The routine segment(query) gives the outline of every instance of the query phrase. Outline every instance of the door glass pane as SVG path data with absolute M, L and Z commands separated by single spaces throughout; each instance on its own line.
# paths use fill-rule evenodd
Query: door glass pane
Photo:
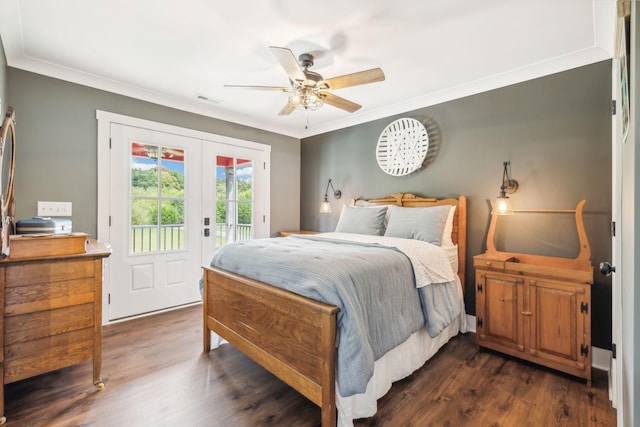
M 243 201 L 252 201 L 253 185 L 253 165 L 251 160 L 242 159 L 238 159 L 237 162 L 238 190 L 238 200 Z
M 158 179 L 157 174 L 158 168 L 157 147 L 134 142 L 132 143 L 131 158 L 131 196 L 142 196 L 157 197 L 158 193 Z
M 183 149 L 158 146 L 133 142 L 131 146 L 131 201 L 130 248 L 131 254 L 164 251 L 185 250 L 184 236 L 185 230 L 184 212 L 185 176 L 184 162 L 186 157 Z
M 184 248 L 184 201 L 180 200 L 161 200 L 161 207 L 160 246 L 161 250 L 176 250 Z
M 184 150 L 164 147 L 162 150 L 161 166 L 162 174 L 162 178 L 161 182 L 162 186 L 162 197 L 184 197 Z
M 146 199 L 138 198 L 131 201 L 131 226 L 130 253 L 145 253 L 157 250 L 157 235 L 156 231 L 157 217 L 157 201 L 153 199 Z
M 244 241 L 249 240 L 253 238 L 252 231 L 252 203 L 238 203 L 237 205 L 238 215 L 237 236 L 237 241 Z
M 253 165 L 252 160 L 223 156 L 216 156 L 216 247 L 231 242 L 248 240 L 253 238 Z

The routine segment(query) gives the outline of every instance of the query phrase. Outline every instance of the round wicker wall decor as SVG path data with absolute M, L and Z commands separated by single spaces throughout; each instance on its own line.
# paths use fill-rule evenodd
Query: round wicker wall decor
M 426 157 L 429 146 L 429 140 L 427 131 L 423 124 L 417 120 L 409 118 L 402 118 L 390 123 L 381 133 L 376 148 L 376 156 L 378 164 L 383 171 L 392 176 L 402 176 L 407 175 L 419 169 Z

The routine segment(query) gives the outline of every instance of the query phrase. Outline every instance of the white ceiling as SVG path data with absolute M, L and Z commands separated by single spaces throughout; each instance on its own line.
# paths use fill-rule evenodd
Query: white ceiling
M 0 0 L 0 32 L 9 66 L 184 110 L 301 138 L 416 109 L 610 58 L 614 47 L 615 0 L 257 0 Z M 316 52 L 316 64 L 312 69 L 327 78 L 375 67 L 383 68 L 386 81 L 337 90 L 333 93 L 364 106 L 351 114 L 328 105 L 312 112 L 296 111 L 289 116 L 276 115 L 288 100 L 286 92 L 227 89 L 224 84 L 288 86 L 288 77 L 270 52 L 268 46 L 288 47 L 295 53 Z M 197 101 L 197 95 L 208 97 L 210 101 Z

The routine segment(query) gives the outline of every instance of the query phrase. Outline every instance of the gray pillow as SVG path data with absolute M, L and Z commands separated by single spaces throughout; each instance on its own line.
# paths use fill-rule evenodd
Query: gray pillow
M 420 240 L 440 246 L 447 219 L 451 210 L 451 206 L 447 205 L 422 208 L 405 208 L 397 206 L 391 206 L 391 211 L 389 221 L 384 235 L 390 237 L 396 237 Z
M 384 235 L 384 227 L 385 215 L 387 210 L 387 206 L 359 207 L 348 205 L 344 205 L 339 221 L 336 227 L 336 232 L 361 234 L 376 235 Z

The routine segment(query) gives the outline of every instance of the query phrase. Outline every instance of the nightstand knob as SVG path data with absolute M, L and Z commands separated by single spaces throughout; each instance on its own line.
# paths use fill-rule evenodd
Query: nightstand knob
M 491 262 L 490 261 L 486 261 L 486 265 L 489 266 L 491 266 Z

